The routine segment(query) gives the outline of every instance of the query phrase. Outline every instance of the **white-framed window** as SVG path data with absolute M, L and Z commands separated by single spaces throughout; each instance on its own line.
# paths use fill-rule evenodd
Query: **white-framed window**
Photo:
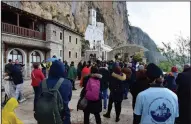
M 71 36 L 69 36 L 69 42 L 71 42 Z
M 96 15 L 96 13 L 93 9 L 93 17 L 97 16 Z
M 41 62 L 41 58 L 39 52 L 35 51 L 31 54 L 31 61 L 32 63 L 37 62 Z
M 78 43 L 78 39 L 76 37 L 76 45 Z
M 10 60 L 11 58 L 13 62 L 14 61 L 17 59 L 18 59 L 19 63 L 23 64 L 23 55 L 22 54 L 19 50 L 15 49 L 11 51 L 9 56 Z
M 60 40 L 62 40 L 62 36 L 63 38 L 62 33 L 62 32 L 60 32 Z
M 53 32 L 54 36 L 56 36 L 56 31 L 54 29 Z
M 71 51 L 69 51 L 69 58 L 71 58 Z
M 77 51 L 75 55 L 76 57 L 77 59 L 78 57 L 78 55 Z
M 61 49 L 60 51 L 60 57 L 62 57 L 62 53 L 63 53 Z

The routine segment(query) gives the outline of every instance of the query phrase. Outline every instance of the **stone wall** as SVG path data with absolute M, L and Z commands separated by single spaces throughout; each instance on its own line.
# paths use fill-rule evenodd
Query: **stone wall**
M 64 60 L 66 60 L 70 65 L 71 61 L 74 61 L 75 65 L 76 66 L 81 59 L 81 41 L 82 37 L 69 31 L 65 30 L 64 31 Z M 71 53 L 71 58 L 69 58 L 69 50 Z M 69 36 L 71 36 L 71 42 L 69 42 Z M 77 45 L 76 42 L 76 37 L 77 39 Z M 76 55 L 77 53 L 77 57 L 76 59 Z
M 63 29 L 55 25 L 51 24 L 47 24 L 46 27 L 46 41 L 51 41 L 63 44 Z M 60 38 L 60 34 L 61 32 L 61 36 Z

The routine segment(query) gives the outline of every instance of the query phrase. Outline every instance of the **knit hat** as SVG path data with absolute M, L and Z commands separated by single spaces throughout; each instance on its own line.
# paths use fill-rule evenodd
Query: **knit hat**
M 178 70 L 176 66 L 174 66 L 171 68 L 171 72 L 178 72 Z
M 147 67 L 147 69 L 146 73 L 149 79 L 154 79 L 152 80 L 159 78 L 161 78 L 159 77 L 163 75 L 163 74 L 162 70 L 156 65 L 154 63 L 150 63 Z

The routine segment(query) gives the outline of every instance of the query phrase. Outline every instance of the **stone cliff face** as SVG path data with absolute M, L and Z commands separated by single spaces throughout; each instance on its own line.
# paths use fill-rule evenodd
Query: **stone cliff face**
M 128 37 L 126 34 L 127 34 L 128 30 L 128 20 L 126 8 L 126 3 L 124 2 L 30 2 L 22 1 L 20 5 L 20 8 L 24 10 L 42 17 L 47 19 L 51 19 L 59 22 L 60 23 L 64 24 L 82 33 L 85 33 L 86 28 L 88 24 L 89 17 L 88 12 L 89 9 L 93 7 L 97 10 L 97 21 L 100 22 L 104 22 L 105 26 L 104 35 L 104 39 L 107 44 L 111 46 L 113 46 L 121 42 L 126 41 L 127 41 Z
M 157 47 L 154 41 L 150 38 L 148 34 L 142 31 L 143 30 L 137 27 L 131 26 L 129 26 L 129 32 L 130 30 L 129 34 L 130 32 L 129 37 L 129 41 L 132 41 L 133 43 L 141 45 L 148 49 L 149 51 L 145 53 L 145 55 L 147 59 L 148 62 L 158 63 L 160 59 L 161 60 L 164 59 L 162 55 L 157 51 Z
M 97 21 L 99 22 L 103 22 L 105 26 L 104 29 L 104 37 L 105 43 L 111 46 L 112 47 L 120 45 L 118 44 L 135 43 L 141 45 L 145 47 L 150 50 L 150 51 L 146 53 L 146 56 L 149 62 L 152 62 L 157 63 L 156 56 L 161 57 L 160 53 L 156 52 L 156 45 L 152 39 L 144 32 L 139 28 L 131 26 L 129 26 L 129 23 L 127 14 L 126 3 L 125 1 L 121 2 L 84 2 L 86 1 L 78 2 L 32 2 L 22 1 L 20 2 L 6 2 L 21 9 L 37 15 L 47 19 L 51 19 L 63 24 L 82 33 L 85 33 L 86 28 L 88 24 L 89 17 L 88 10 L 93 7 L 97 12 Z

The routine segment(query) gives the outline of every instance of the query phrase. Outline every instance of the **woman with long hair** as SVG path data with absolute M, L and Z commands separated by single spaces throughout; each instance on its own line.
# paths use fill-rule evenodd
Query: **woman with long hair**
M 133 98 L 133 102 L 132 103 L 133 109 L 134 109 L 137 96 L 139 93 L 147 89 L 148 87 L 149 89 L 149 82 L 146 74 L 146 70 L 145 70 L 143 65 L 140 65 L 137 72 L 136 73 L 136 80 L 132 85 L 131 89 L 130 90 Z
M 124 82 L 124 89 L 125 87 L 124 92 L 124 99 L 128 99 L 128 94 L 131 83 L 132 85 L 131 78 L 132 72 L 130 68 L 125 67 L 125 68 L 122 69 L 122 71 L 126 76 L 126 80 Z
M 121 106 L 123 98 L 124 91 L 124 87 L 123 83 L 126 79 L 126 76 L 123 72 L 122 74 L 121 68 L 120 66 L 116 66 L 114 69 L 114 71 L 111 76 L 109 83 L 110 94 L 109 99 L 109 103 L 107 113 L 103 115 L 104 117 L 109 118 L 110 118 L 110 114 L 112 109 L 112 105 L 114 102 L 115 106 L 116 116 L 116 120 L 114 121 L 119 122 L 120 120 L 120 118 L 119 118 L 121 111 Z

